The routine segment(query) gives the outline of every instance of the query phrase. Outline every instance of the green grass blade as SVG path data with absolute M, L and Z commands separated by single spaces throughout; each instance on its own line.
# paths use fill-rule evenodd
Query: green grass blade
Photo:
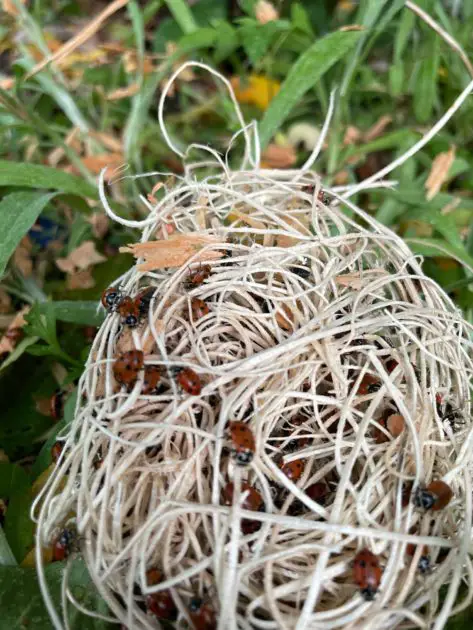
M 37 218 L 47 204 L 57 193 L 42 194 L 30 192 L 15 192 L 4 197 L 0 203 L 0 232 L 1 236 L 0 245 L 0 276 L 2 276 L 6 267 L 8 260 L 13 253 L 21 239 L 25 235 L 35 222 Z
M 193 15 L 187 4 L 184 0 L 166 0 L 167 5 L 174 18 L 183 32 L 187 34 L 192 32 L 197 29 L 197 24 L 194 19 Z
M 293 108 L 307 91 L 340 59 L 358 42 L 362 33 L 358 32 L 343 32 L 339 31 L 328 35 L 317 41 L 305 52 L 301 55 L 289 72 L 279 92 L 271 102 L 264 116 L 260 126 L 260 139 L 262 148 L 266 147 L 274 133 L 278 130 Z
M 428 238 L 405 238 L 406 242 L 414 253 L 431 257 L 447 256 L 454 259 L 465 267 L 468 271 L 473 271 L 473 256 L 470 256 L 464 248 L 456 247 L 445 241 L 440 239 Z
M 425 45 L 423 49 L 424 52 L 415 84 L 414 99 L 413 103 L 415 116 L 419 122 L 425 123 L 431 119 L 437 95 L 437 79 L 440 62 L 440 39 L 436 33 L 425 35 Z
M 40 165 L 24 163 L 12 162 L 4 160 L 0 160 L 0 186 L 17 186 L 30 188 L 47 189 L 54 189 L 61 192 L 98 199 L 98 194 L 97 189 L 78 177 L 50 167 Z

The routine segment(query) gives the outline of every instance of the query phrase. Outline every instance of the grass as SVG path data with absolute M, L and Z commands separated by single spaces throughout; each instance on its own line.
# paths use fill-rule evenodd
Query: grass
M 93 328 L 101 323 L 95 307 L 103 289 L 133 263 L 129 256 L 118 253 L 119 246 L 137 239 L 133 230 L 110 224 L 103 217 L 96 190 L 97 174 L 105 164 L 129 164 L 130 172 L 180 170 L 180 162 L 164 143 L 157 122 L 157 96 L 165 79 L 181 60 L 194 59 L 211 64 L 227 77 L 239 81 L 238 95 L 246 120 L 259 120 L 263 148 L 274 142 L 285 147 L 301 121 L 320 128 L 327 111 L 331 89 L 338 87 L 337 105 L 326 148 L 317 166 L 327 184 L 355 182 L 370 175 L 414 145 L 448 108 L 472 77 L 458 53 L 400 0 L 372 0 L 329 2 L 279 2 L 279 17 L 262 25 L 255 17 L 255 1 L 200 0 L 191 7 L 185 0 L 125 1 L 100 5 L 86 0 L 4 1 L 0 21 L 1 67 L 0 94 L 0 328 L 19 327 L 15 316 L 28 306 L 27 322 L 12 345 L 2 346 L 0 433 L 0 497 L 9 501 L 4 528 L 0 528 L 0 600 L 2 604 L 2 628 L 26 627 L 33 617 L 37 630 L 51 626 L 41 603 L 30 559 L 34 533 L 27 515 L 33 495 L 51 465 L 50 450 L 56 432 L 72 419 L 75 385 L 88 352 Z M 399 184 L 396 190 L 359 193 L 357 203 L 406 239 L 415 252 L 425 256 L 424 271 L 444 288 L 473 324 L 473 128 L 473 102 L 470 98 L 431 142 L 392 174 Z M 180 76 L 165 112 L 169 133 L 181 149 L 195 141 L 222 150 L 239 125 L 229 98 L 208 75 L 197 70 Z M 426 0 L 418 3 L 473 57 L 473 3 Z M 135 200 L 151 191 L 130 180 L 110 187 L 114 210 L 130 220 L 142 217 L 144 208 Z M 88 268 L 84 261 L 66 271 L 55 263 L 89 243 L 102 258 Z M 73 581 L 79 598 L 99 607 L 82 566 L 76 562 Z M 48 401 L 58 386 L 67 392 L 64 417 L 58 422 L 49 415 Z M 83 43 L 52 64 L 36 65 L 74 37 Z M 294 146 L 297 166 L 308 158 L 307 130 Z M 433 164 L 441 165 L 437 192 L 430 199 L 426 186 Z M 76 615 L 70 627 L 93 628 L 108 624 Z M 452 620 L 450 628 L 470 628 L 472 610 Z M 60 567 L 50 565 L 50 579 L 59 589 Z M 108 17 L 94 19 L 107 6 Z

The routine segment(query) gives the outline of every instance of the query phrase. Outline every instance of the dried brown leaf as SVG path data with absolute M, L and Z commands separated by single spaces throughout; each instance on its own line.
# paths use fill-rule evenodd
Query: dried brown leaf
M 58 49 L 52 56 L 45 58 L 35 65 L 31 71 L 26 75 L 25 79 L 31 78 L 50 63 L 56 63 L 62 60 L 93 36 L 103 25 L 106 20 L 114 13 L 125 6 L 129 0 L 115 0 L 107 6 L 90 22 L 72 38 Z
M 20 14 L 18 13 L 20 12 L 18 8 L 13 1 L 14 0 L 2 0 L 2 7 L 5 12 L 14 17 L 15 17 Z M 25 4 L 25 0 L 20 0 L 21 4 Z
M 199 250 L 208 245 L 217 244 L 221 244 L 221 239 L 210 235 L 188 234 L 171 235 L 167 240 L 152 241 L 143 243 L 131 244 L 127 247 L 120 248 L 120 252 L 128 252 L 133 254 L 137 258 L 144 258 L 145 262 L 137 266 L 138 271 L 149 271 L 169 267 L 179 267 L 187 263 Z M 201 256 L 197 256 L 195 261 L 218 259 L 223 256 L 223 251 L 210 251 L 206 250 Z
M 32 245 L 30 239 L 26 236 L 22 238 L 13 255 L 13 263 L 21 272 L 24 276 L 29 277 L 32 273 L 33 269 L 33 265 L 31 255 Z
M 125 161 L 122 153 L 106 153 L 104 154 L 96 155 L 85 157 L 81 160 L 85 167 L 95 174 L 99 174 L 103 168 L 108 167 L 110 169 L 106 178 L 107 180 L 113 176 L 113 170 L 123 165 Z
M 355 144 L 359 142 L 362 135 L 361 131 L 355 126 L 349 125 L 346 130 L 344 135 L 343 142 L 343 146 L 347 146 Z
M 12 302 L 10 297 L 8 293 L 2 288 L 0 286 L 0 313 L 2 314 L 9 313 L 11 309 Z
M 276 8 L 271 3 L 266 0 L 258 0 L 258 1 L 255 7 L 255 16 L 258 22 L 262 24 L 265 24 L 271 21 L 275 21 L 279 18 L 279 14 Z
M 118 88 L 108 93 L 105 100 L 111 101 L 115 101 L 131 97 L 138 93 L 140 88 L 139 83 L 135 82 L 125 87 Z
M 297 155 L 295 149 L 289 145 L 283 146 L 271 143 L 262 154 L 262 168 L 270 168 L 281 169 L 288 168 L 294 165 L 297 160 Z
M 93 235 L 98 239 L 102 239 L 107 233 L 109 229 L 109 220 L 108 216 L 104 213 L 100 212 L 95 212 L 86 220 L 91 224 Z
M 383 133 L 386 128 L 392 121 L 392 117 L 388 115 L 383 115 L 374 125 L 363 134 L 363 138 L 364 142 L 369 142 L 374 140 L 379 137 Z
M 373 276 L 380 275 L 385 275 L 386 272 L 382 269 L 372 269 L 374 270 L 365 271 L 362 276 L 359 272 L 353 272 L 339 275 L 335 277 L 335 282 L 340 286 L 347 287 L 352 289 L 356 291 L 361 289 L 365 285 L 373 280 Z
M 107 259 L 97 251 L 94 241 L 86 241 L 74 250 L 65 258 L 59 258 L 55 261 L 58 268 L 67 273 L 74 273 L 78 271 L 87 269 L 91 266 L 104 262 Z
M 447 180 L 449 171 L 455 158 L 455 147 L 452 146 L 447 152 L 440 153 L 434 158 L 429 176 L 425 184 L 426 192 L 427 190 L 426 199 L 429 200 L 433 199 L 438 193 L 443 185 Z
M 8 334 L 17 329 L 21 329 L 25 326 L 26 322 L 24 316 L 29 312 L 30 308 L 29 306 L 26 306 L 17 313 L 10 323 L 6 332 L 0 340 L 0 354 L 12 352 L 17 343 L 14 336 Z
M 89 130 L 88 132 L 88 136 L 99 141 L 102 145 L 113 153 L 118 153 L 123 154 L 123 144 L 122 140 L 108 133 Z
M 352 24 L 354 25 L 349 25 L 341 27 L 339 30 L 343 32 L 358 31 L 364 31 L 365 29 L 365 27 L 361 25 Z
M 93 288 L 95 286 L 95 282 L 89 269 L 85 269 L 74 273 L 68 274 L 66 281 L 66 285 L 67 289 L 72 290 Z

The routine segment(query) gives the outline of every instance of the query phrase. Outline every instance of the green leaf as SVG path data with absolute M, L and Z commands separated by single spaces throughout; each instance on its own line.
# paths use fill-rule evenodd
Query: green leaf
M 0 528 L 0 566 L 15 566 L 18 564 L 9 545 L 2 526 Z
M 239 44 L 239 40 L 236 29 L 230 24 L 224 20 L 223 20 L 213 22 L 216 34 L 216 39 L 214 55 L 214 62 L 217 64 L 228 58 L 236 49 Z
M 0 567 L 0 604 L 2 612 L 2 620 L 1 624 L 5 630 L 23 630 L 30 628 L 36 630 L 51 630 L 52 622 L 44 605 L 38 582 L 35 568 L 7 567 Z M 84 563 L 81 559 L 73 559 L 69 579 L 69 586 L 74 596 L 85 609 L 98 610 L 101 614 L 107 614 L 106 606 L 94 587 Z M 111 630 L 118 627 L 99 619 L 92 618 L 81 613 L 70 603 L 68 607 L 69 619 L 69 625 L 70 629 L 93 630 Z M 55 562 L 45 567 L 45 576 L 56 610 L 61 611 L 61 584 L 65 563 Z
M 21 340 L 10 354 L 7 359 L 2 362 L 0 366 L 0 373 L 10 365 L 12 364 L 20 358 L 30 346 L 34 345 L 39 339 L 39 337 L 31 336 L 25 338 Z
M 15 250 L 21 239 L 33 225 L 39 215 L 48 203 L 55 195 L 55 193 L 43 194 L 28 192 L 15 192 L 4 197 L 0 202 L 0 232 L 1 236 L 0 245 L 0 277 L 4 273 L 8 260 Z
M 184 0 L 166 0 L 167 5 L 174 18 L 181 29 L 185 33 L 190 33 L 197 29 L 197 25 L 195 21 L 192 13 L 186 1 Z
M 59 170 L 53 168 L 40 165 L 14 162 L 0 160 L 0 186 L 14 186 L 43 189 L 51 189 L 87 197 L 98 199 L 98 191 L 92 186 L 82 179 Z
M 104 321 L 104 314 L 96 311 L 98 305 L 96 301 L 74 301 L 64 300 L 66 301 L 49 302 L 47 307 L 45 303 L 38 305 L 39 313 L 45 313 L 49 307 L 53 314 L 55 319 L 64 322 L 87 326 L 98 326 Z
M 17 561 L 21 562 L 33 544 L 34 525 L 30 518 L 31 495 L 29 478 L 23 468 L 12 463 L 0 462 L 0 497 L 4 500 L 8 499 L 9 503 L 5 516 L 4 531 L 10 547 Z
M 310 20 L 309 16 L 306 10 L 300 3 L 296 2 L 290 6 L 291 12 L 291 20 L 293 28 L 297 29 L 308 35 L 313 38 L 314 34 Z
M 339 60 L 356 44 L 360 37 L 360 32 L 334 32 L 317 41 L 305 52 L 299 58 L 290 70 L 279 92 L 271 102 L 263 118 L 260 128 L 260 140 L 262 148 L 266 147 L 274 133 L 278 130 L 293 108 L 300 100 L 303 95 Z
M 281 21 L 271 21 L 265 24 L 260 24 L 255 20 L 245 17 L 242 21 L 243 25 L 240 30 L 240 34 L 244 49 L 251 63 L 254 65 L 258 63 L 268 50 L 276 34 L 280 31 L 287 29 L 288 24 Z
M 461 264 L 465 266 L 469 271 L 473 271 L 473 256 L 469 255 L 464 248 L 458 248 L 441 239 L 427 238 L 406 238 L 405 241 L 414 252 L 423 256 L 436 257 L 450 257 L 456 260 Z
M 56 322 L 54 313 L 54 309 L 51 302 L 47 302 L 43 303 L 38 303 L 34 304 L 30 311 L 24 316 L 27 323 L 23 330 L 30 336 L 36 336 L 53 346 L 57 345 L 56 326 Z
M 178 42 L 178 48 L 184 52 L 188 52 L 211 47 L 217 38 L 217 32 L 212 27 L 202 27 L 191 33 L 183 36 Z
M 440 61 L 440 39 L 436 33 L 432 33 L 425 36 L 426 41 L 417 77 L 416 77 L 413 106 L 415 115 L 418 121 L 424 123 L 430 120 L 437 95 L 437 78 Z

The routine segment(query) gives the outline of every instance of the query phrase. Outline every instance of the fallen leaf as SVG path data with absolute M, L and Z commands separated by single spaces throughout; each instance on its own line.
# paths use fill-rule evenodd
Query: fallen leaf
M 33 265 L 31 255 L 32 248 L 32 244 L 28 236 L 22 238 L 13 255 L 13 263 L 21 272 L 25 277 L 29 277 L 32 273 L 33 269 Z
M 71 290 L 86 289 L 92 288 L 95 286 L 95 282 L 89 269 L 85 269 L 74 273 L 67 274 L 66 285 L 67 289 Z
M 0 340 L 0 354 L 12 352 L 18 342 L 17 335 L 11 333 L 13 332 L 21 330 L 26 324 L 24 317 L 29 311 L 31 307 L 26 306 L 17 313 L 10 323 L 6 332 Z
M 19 15 L 20 11 L 19 9 L 12 0 L 2 0 L 2 7 L 4 11 L 10 15 L 15 17 L 15 16 Z M 26 0 L 20 0 L 21 4 L 23 4 L 24 5 Z
M 255 16 L 258 22 L 262 24 L 265 24 L 271 21 L 275 21 L 279 18 L 279 14 L 275 7 L 271 3 L 266 0 L 258 0 L 258 1 L 255 7 Z
M 374 140 L 380 136 L 384 131 L 388 125 L 392 122 L 392 116 L 387 115 L 383 115 L 374 125 L 363 134 L 363 142 L 370 142 Z
M 349 124 L 344 134 L 343 143 L 344 146 L 349 146 L 355 144 L 359 142 L 362 134 L 358 128 Z
M 13 86 L 15 82 L 15 79 L 10 77 L 5 77 L 1 79 L 0 80 L 0 88 L 6 90 L 10 90 Z
M 31 78 L 46 66 L 52 63 L 56 63 L 62 60 L 92 37 L 103 25 L 106 20 L 114 13 L 126 5 L 129 0 L 116 0 L 107 5 L 99 14 L 71 39 L 63 45 L 51 56 L 45 58 L 33 67 L 31 71 L 26 75 L 25 79 Z
M 104 145 L 104 147 L 111 151 L 113 153 L 118 153 L 123 154 L 123 141 L 108 133 L 89 130 L 87 135 L 92 138 L 97 140 Z
M 281 146 L 273 143 L 268 145 L 268 146 L 262 155 L 262 168 L 270 168 L 281 169 L 288 168 L 294 165 L 297 160 L 297 155 L 293 147 L 289 145 Z
M 109 229 L 109 220 L 108 216 L 104 213 L 100 212 L 95 212 L 86 220 L 91 224 L 93 235 L 98 239 L 102 239 L 107 233 Z
M 126 162 L 122 153 L 104 153 L 106 154 L 95 155 L 82 158 L 81 160 L 85 167 L 95 174 L 99 174 L 105 166 L 110 168 L 106 177 L 107 181 L 113 176 L 113 170 L 121 166 Z
M 263 111 L 267 109 L 271 101 L 280 90 L 280 83 L 270 79 L 262 75 L 251 74 L 248 78 L 247 86 L 242 86 L 239 78 L 234 76 L 231 80 L 231 84 L 235 93 L 236 98 L 239 103 L 254 105 L 258 107 Z
M 361 25 L 352 24 L 354 25 L 349 25 L 341 27 L 339 30 L 343 32 L 358 31 L 364 31 L 365 29 L 365 27 Z
M 59 258 L 56 260 L 56 264 L 60 270 L 69 273 L 74 273 L 79 270 L 83 270 L 87 269 L 91 266 L 103 262 L 107 259 L 96 250 L 95 243 L 92 241 L 84 241 L 79 247 L 74 250 L 65 258 Z
M 108 93 L 105 100 L 111 101 L 115 101 L 134 96 L 140 89 L 140 85 L 136 82 L 135 82 L 125 87 L 118 88 Z
M 137 53 L 133 50 L 128 50 L 123 56 L 123 60 L 124 68 L 126 73 L 131 74 L 136 73 L 139 68 L 139 61 Z M 149 56 L 145 56 L 143 59 L 143 65 L 142 70 L 144 74 L 149 74 L 155 71 L 156 69 L 153 58 Z
M 426 197 L 427 201 L 433 199 L 438 193 L 443 185 L 447 180 L 449 171 L 455 158 L 455 147 L 451 147 L 449 151 L 440 153 L 435 157 L 428 177 L 425 186 L 427 192 Z
M 67 135 L 64 142 L 67 146 L 72 148 L 78 155 L 81 151 L 81 142 L 77 138 L 80 131 L 79 127 L 74 127 Z M 49 165 L 56 167 L 64 156 L 65 155 L 65 151 L 63 147 L 59 146 L 49 153 L 47 160 Z
M 385 271 L 381 269 L 372 269 L 363 273 L 363 277 L 359 272 L 353 272 L 339 275 L 335 277 L 335 281 L 338 285 L 351 288 L 355 290 L 360 290 L 364 285 L 373 280 L 373 276 L 380 275 L 385 275 Z
M 5 314 L 10 312 L 12 303 L 11 299 L 9 295 L 4 289 L 0 287 L 0 312 L 1 314 Z
M 121 247 L 119 252 L 126 253 L 131 253 L 137 258 L 144 258 L 145 262 L 138 265 L 137 268 L 140 271 L 150 271 L 154 269 L 158 269 L 170 267 L 179 267 L 186 264 L 197 252 L 208 245 L 216 244 L 221 244 L 221 239 L 213 236 L 188 233 L 173 235 L 167 240 L 153 241 L 142 243 L 131 244 L 127 247 Z M 202 255 L 196 257 L 195 262 L 202 260 L 212 260 L 221 258 L 224 254 L 224 251 L 211 250 L 213 251 L 206 250 Z

